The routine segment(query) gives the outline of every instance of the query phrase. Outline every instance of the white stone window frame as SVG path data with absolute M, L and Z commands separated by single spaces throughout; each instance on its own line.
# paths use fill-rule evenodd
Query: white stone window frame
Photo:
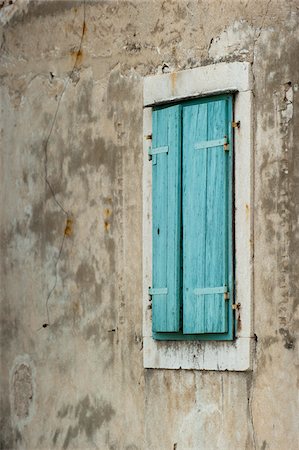
M 243 371 L 250 370 L 252 365 L 253 329 L 252 323 L 253 309 L 253 178 L 253 151 L 252 76 L 250 63 L 242 62 L 222 63 L 166 74 L 144 77 L 144 101 L 143 196 L 143 355 L 145 368 L 215 370 Z M 238 325 L 235 339 L 230 341 L 157 341 L 152 336 L 152 312 L 148 290 L 152 283 L 152 164 L 148 159 L 148 149 L 152 142 L 145 137 L 152 134 L 152 106 L 219 94 L 234 93 L 234 121 L 240 121 L 240 127 L 234 130 L 234 172 L 235 208 L 234 215 L 235 237 L 235 303 L 241 307 L 235 312 Z

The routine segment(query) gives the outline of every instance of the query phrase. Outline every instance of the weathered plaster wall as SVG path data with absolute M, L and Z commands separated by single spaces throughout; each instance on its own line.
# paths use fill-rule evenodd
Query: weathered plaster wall
M 297 326 L 299 230 L 298 225 L 299 173 L 298 144 L 298 2 L 286 0 L 232 1 L 88 1 L 14 1 L 1 4 L 1 199 L 1 449 L 73 449 L 176 450 L 252 449 L 293 450 L 298 449 L 296 371 L 298 360 Z M 256 339 L 253 371 L 248 373 L 146 370 L 142 368 L 142 241 L 142 76 L 163 71 L 174 71 L 228 60 L 245 60 L 253 63 L 255 103 L 254 200 L 254 328 Z

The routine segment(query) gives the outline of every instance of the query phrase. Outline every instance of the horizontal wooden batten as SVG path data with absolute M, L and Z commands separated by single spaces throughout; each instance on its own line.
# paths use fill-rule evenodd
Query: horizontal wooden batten
M 198 288 L 194 289 L 194 294 L 198 296 L 203 295 L 222 294 L 227 293 L 228 291 L 227 286 L 221 286 L 219 287 L 202 288 Z
M 168 153 L 169 147 L 167 146 L 161 146 L 163 147 L 151 148 L 148 153 L 150 154 L 148 155 L 154 155 L 164 153 Z
M 227 138 L 225 137 L 226 138 L 215 140 L 205 141 L 197 143 L 196 143 L 194 148 L 197 150 L 198 149 L 205 149 L 215 147 L 223 146 L 227 144 Z
M 167 295 L 168 291 L 168 289 L 166 288 L 149 288 L 149 295 Z

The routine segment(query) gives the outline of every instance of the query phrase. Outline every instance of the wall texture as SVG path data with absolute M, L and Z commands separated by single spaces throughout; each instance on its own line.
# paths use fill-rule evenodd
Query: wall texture
M 7 0 L 0 2 L 1 41 L 1 350 L 1 449 L 198 450 L 254 449 L 293 450 L 298 449 L 298 406 L 296 384 L 298 357 L 296 330 L 298 324 L 299 186 L 298 67 L 298 2 L 294 0 L 218 0 L 88 1 L 52 1 Z M 146 75 L 207 65 L 220 61 L 251 61 L 253 66 L 255 99 L 254 128 L 255 145 L 254 154 L 254 315 L 255 347 L 253 371 L 243 373 L 158 370 L 143 370 L 142 359 L 142 86 Z

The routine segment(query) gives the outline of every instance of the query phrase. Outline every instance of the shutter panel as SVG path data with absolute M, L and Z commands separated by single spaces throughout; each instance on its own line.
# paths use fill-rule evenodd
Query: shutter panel
M 181 177 L 181 110 L 179 105 L 153 110 L 153 117 L 152 168 L 152 185 L 153 245 L 152 288 L 149 292 L 152 294 L 153 332 L 174 332 L 179 330 L 180 296 L 180 251 Z
M 232 112 L 232 97 L 226 97 L 222 99 L 204 100 L 198 104 L 188 105 L 183 108 L 183 268 L 183 330 L 184 334 L 217 333 L 226 333 L 228 329 L 228 304 L 226 292 L 232 291 L 231 237 L 231 210 L 232 142 L 224 146 L 230 136 L 229 126 Z

